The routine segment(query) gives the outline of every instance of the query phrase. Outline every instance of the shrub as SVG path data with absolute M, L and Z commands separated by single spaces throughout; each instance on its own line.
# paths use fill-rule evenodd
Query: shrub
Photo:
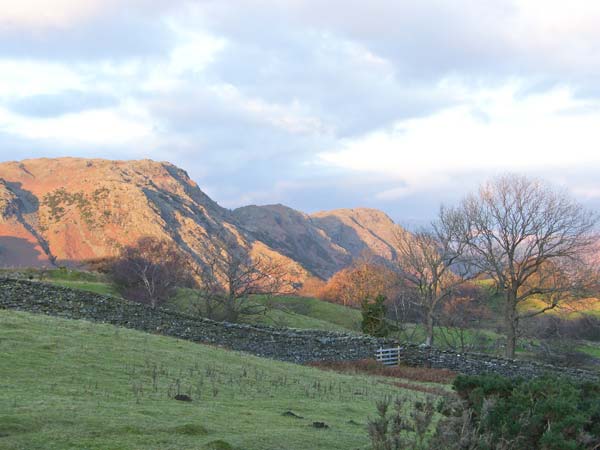
M 528 336 L 543 339 L 562 339 L 566 338 L 578 340 L 600 341 L 600 318 L 589 315 L 584 315 L 574 318 L 556 316 L 556 315 L 545 314 L 525 321 L 523 329 Z
M 522 448 L 551 450 L 596 448 L 600 443 L 600 383 L 578 383 L 564 378 L 544 377 L 528 380 L 519 379 L 513 380 L 491 375 L 484 376 L 457 376 L 453 386 L 466 402 L 471 430 L 477 430 L 480 440 L 488 442 L 488 448 Z
M 376 403 L 377 417 L 368 423 L 368 430 L 373 450 L 403 450 L 408 448 L 417 450 L 431 448 L 428 444 L 428 433 L 431 429 L 436 408 L 432 399 L 428 396 L 425 401 L 418 401 L 410 404 L 401 398 L 397 398 L 394 403 L 394 409 L 391 415 L 388 414 L 391 399 L 385 399 Z
M 135 301 L 148 304 L 155 308 L 175 295 L 177 287 L 192 285 L 188 259 L 180 250 L 175 243 L 150 236 L 146 236 L 139 239 L 135 245 L 123 248 L 120 257 L 113 262 L 110 268 L 110 277 L 123 297 Z
M 362 310 L 362 321 L 361 328 L 364 333 L 378 337 L 383 337 L 387 335 L 389 331 L 386 319 L 386 309 L 385 302 L 386 298 L 382 295 L 379 295 L 372 301 L 367 298 L 363 301 L 361 306 Z
M 598 360 L 591 355 L 589 355 L 577 349 L 572 341 L 557 339 L 542 340 L 538 345 L 532 345 L 532 353 L 537 359 L 545 363 L 562 366 L 573 367 L 585 367 L 594 365 Z

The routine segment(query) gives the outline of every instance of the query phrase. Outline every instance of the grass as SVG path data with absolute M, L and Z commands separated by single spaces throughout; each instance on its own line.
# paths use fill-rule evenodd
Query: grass
M 246 323 L 262 324 L 281 327 L 341 331 L 360 331 L 361 312 L 358 310 L 312 298 L 286 296 L 276 297 L 255 296 L 251 300 L 256 303 L 268 306 L 266 313 L 262 314 L 244 317 Z M 198 301 L 196 291 L 189 289 L 181 289 L 177 297 L 167 304 L 167 307 L 186 313 L 195 313 L 194 302 Z
M 270 306 L 265 314 L 251 316 L 244 318 L 244 322 L 291 328 L 339 331 L 360 331 L 361 314 L 358 310 L 312 298 L 295 297 L 291 296 L 281 297 L 271 297 L 255 296 L 252 301 Z M 24 278 L 41 279 L 46 282 L 66 287 L 107 295 L 120 296 L 117 291 L 104 274 L 66 269 L 54 269 L 42 271 L 38 269 L 24 269 L 14 270 L 0 269 L 0 276 L 3 272 L 10 273 L 19 272 Z M 195 291 L 191 289 L 180 289 L 176 298 L 168 302 L 166 306 L 181 312 L 195 314 L 193 303 L 197 301 Z
M 283 322 L 280 326 L 293 327 L 293 316 L 302 316 L 317 321 L 321 321 L 329 327 L 325 329 L 334 329 L 355 331 L 359 331 L 362 318 L 361 312 L 359 310 L 313 298 L 284 296 L 267 298 L 257 296 L 254 300 L 258 302 L 268 304 L 273 312 L 278 311 Z M 273 320 L 267 313 L 263 323 L 271 325 L 277 325 L 277 319 Z
M 21 277 L 35 279 L 42 279 L 46 281 L 53 281 L 92 282 L 107 282 L 106 276 L 97 272 L 93 272 L 70 269 L 65 268 L 51 269 L 25 268 L 16 268 L 14 269 L 0 269 L 0 275 L 8 273 L 9 274 L 13 274 L 18 273 Z
M 582 344 L 578 346 L 577 345 L 577 350 L 585 353 L 593 357 L 598 358 L 600 359 L 600 344 L 598 343 L 588 342 L 590 343 Z
M 20 273 L 22 277 L 40 280 L 50 283 L 66 287 L 107 295 L 118 295 L 117 291 L 104 275 L 96 272 L 81 271 L 63 268 L 59 269 L 50 269 L 46 270 L 34 269 L 0 269 L 0 276 L 3 273 L 12 273 L 16 272 Z
M 566 318 L 576 318 L 584 314 L 600 317 L 600 299 L 592 298 L 585 298 L 570 302 L 561 303 L 558 307 L 547 312 L 547 314 L 557 315 Z M 492 280 L 488 279 L 484 280 L 476 280 L 476 284 L 486 289 L 488 296 L 486 300 L 486 305 L 492 313 L 492 319 L 489 324 L 492 326 L 502 320 L 504 304 L 504 299 L 502 293 L 498 293 L 495 288 Z M 548 305 L 541 298 L 534 296 L 519 303 L 518 308 L 519 312 L 537 311 Z
M 463 331 L 464 335 L 465 344 L 470 345 L 480 343 L 479 339 L 483 338 L 490 344 L 504 336 L 486 328 L 479 328 L 477 329 L 466 329 Z M 411 342 L 419 344 L 425 342 L 426 332 L 424 325 L 418 323 L 416 324 L 411 323 L 405 324 L 406 330 L 404 333 L 399 333 L 392 336 L 405 341 L 407 337 L 412 337 Z M 436 326 L 434 329 L 434 345 L 439 348 L 446 349 L 453 348 L 447 341 L 444 336 L 452 343 L 452 336 L 457 336 L 458 330 L 450 327 Z M 459 343 L 457 338 L 454 338 L 454 345 L 458 348 Z
M 116 290 L 106 277 L 105 275 L 95 272 L 89 272 L 65 269 L 53 269 L 45 272 L 44 277 L 45 281 L 54 284 L 66 287 L 107 295 L 118 295 Z
M 426 394 L 392 385 L 387 378 L 355 374 L 343 374 L 258 358 L 246 354 L 116 327 L 5 310 L 0 310 L 0 447 L 4 449 L 181 449 L 230 448 L 250 450 L 299 449 L 367 449 L 369 444 L 365 425 L 369 416 L 374 416 L 374 402 L 386 396 L 401 396 L 412 401 L 422 400 Z M 172 397 L 178 392 L 192 396 L 193 402 L 176 401 Z M 317 429 L 311 426 L 315 420 L 329 424 L 329 429 Z M 284 415 L 288 410 L 303 418 Z
M 80 290 L 106 295 L 112 295 L 117 296 L 119 295 L 114 286 L 109 283 L 104 282 L 82 281 L 60 280 L 47 280 L 47 282 L 57 285 Z

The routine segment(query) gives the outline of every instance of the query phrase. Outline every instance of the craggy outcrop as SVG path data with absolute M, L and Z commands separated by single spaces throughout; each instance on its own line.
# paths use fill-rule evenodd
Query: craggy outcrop
M 87 261 L 114 257 L 122 246 L 131 244 L 141 237 L 148 235 L 173 241 L 193 258 L 200 260 L 216 234 L 233 233 L 243 240 L 253 255 L 275 255 L 287 264 L 301 281 L 311 273 L 325 279 L 349 264 L 365 250 L 387 260 L 394 259 L 391 240 L 396 225 L 380 211 L 361 209 L 324 212 L 310 216 L 281 205 L 244 207 L 231 211 L 220 206 L 206 195 L 185 171 L 169 163 L 146 160 L 134 161 L 117 161 L 77 158 L 55 158 L 0 163 L 0 267 L 60 265 L 81 266 Z

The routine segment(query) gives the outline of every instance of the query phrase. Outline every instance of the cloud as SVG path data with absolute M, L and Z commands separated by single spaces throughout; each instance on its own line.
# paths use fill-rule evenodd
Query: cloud
M 53 94 L 46 94 L 24 97 L 20 97 L 9 101 L 8 106 L 12 111 L 22 115 L 41 118 L 47 118 L 82 112 L 87 110 L 96 109 L 103 109 L 116 106 L 118 105 L 118 99 L 113 96 L 106 94 L 72 90 L 68 90 Z
M 280 202 L 308 210 L 360 205 L 384 208 L 396 218 L 419 219 L 497 170 L 536 171 L 556 177 L 564 166 L 580 173 L 582 165 L 600 166 L 594 145 L 600 113 L 600 30 L 600 5 L 584 0 L 573 0 L 567 9 L 559 0 L 476 0 L 403 2 L 344 0 L 231 0 L 227 2 L 207 0 L 101 0 L 57 1 L 23 0 L 6 4 L 0 10 L 0 152 L 11 157 L 64 154 L 169 160 L 186 168 L 208 192 L 227 205 Z M 577 184 L 575 174 L 567 180 L 583 196 L 596 192 L 588 185 Z
M 390 2 L 386 0 L 374 0 L 367 2 L 356 0 L 331 0 L 325 4 L 316 0 L 281 2 L 275 0 L 239 1 L 200 4 L 207 26 L 242 42 L 255 42 L 265 48 L 271 48 L 281 41 L 268 38 L 271 33 L 280 35 L 282 30 L 308 30 L 316 34 L 335 36 L 342 40 L 362 45 L 372 53 L 391 62 L 399 79 L 423 79 L 434 80 L 454 75 L 485 81 L 518 75 L 555 78 L 569 74 L 578 78 L 583 73 L 597 72 L 600 62 L 596 57 L 600 43 L 600 32 L 597 26 L 600 15 L 600 7 L 587 0 L 573 0 L 566 9 L 560 0 L 511 1 L 507 0 L 464 0 L 450 3 L 440 0 L 428 0 L 417 2 Z M 269 27 L 259 26 L 268 23 Z
M 105 60 L 122 61 L 128 58 L 146 58 L 165 57 L 175 46 L 174 34 L 167 19 L 171 12 L 185 7 L 187 1 L 145 0 L 133 0 L 125 3 L 117 0 L 55 0 L 50 7 L 47 1 L 37 0 L 24 0 L 17 2 L 9 2 L 0 9 L 0 58 L 54 61 L 88 62 Z
M 406 177 L 414 185 L 427 183 L 441 175 L 466 170 L 520 170 L 561 167 L 574 163 L 600 164 L 600 155 L 596 147 L 597 124 L 600 119 L 600 109 L 581 110 L 578 116 L 566 116 L 562 111 L 578 107 L 581 101 L 577 100 L 568 89 L 561 89 L 520 99 L 514 95 L 519 91 L 518 85 L 509 85 L 500 90 L 485 90 L 473 93 L 470 99 L 463 105 L 452 107 L 426 117 L 397 122 L 394 127 L 373 132 L 361 138 L 348 141 L 320 155 L 324 163 L 352 170 L 372 172 Z M 485 111 L 486 120 L 482 121 L 478 115 L 471 114 L 472 106 Z M 399 195 L 405 195 L 405 190 L 398 190 Z

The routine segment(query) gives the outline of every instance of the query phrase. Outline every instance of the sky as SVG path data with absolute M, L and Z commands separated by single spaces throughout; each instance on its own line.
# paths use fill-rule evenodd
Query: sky
M 400 224 L 418 223 L 434 217 L 441 203 L 452 204 L 489 177 L 509 172 L 524 173 L 568 188 L 585 206 L 600 207 L 600 2 L 593 0 L 424 0 L 414 1 L 366 0 L 127 0 L 0 0 L 0 161 L 42 157 L 72 156 L 169 161 L 185 169 L 204 191 L 223 206 L 282 203 L 306 212 L 345 207 L 380 207 Z

